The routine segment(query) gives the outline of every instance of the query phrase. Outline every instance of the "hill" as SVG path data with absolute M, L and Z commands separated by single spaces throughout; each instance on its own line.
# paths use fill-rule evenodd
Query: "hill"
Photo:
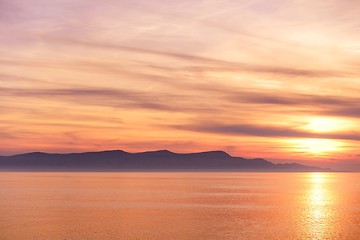
M 10 156 L 0 156 L 0 171 L 331 171 L 330 169 L 326 169 L 298 164 L 294 163 L 290 164 L 275 164 L 264 159 L 259 158 L 253 159 L 247 159 L 240 157 L 234 157 L 223 151 L 213 151 L 193 153 L 176 153 L 166 150 L 152 151 L 136 153 L 131 153 L 120 150 L 109 150 L 109 151 L 77 153 L 57 154 L 39 152 L 35 152 Z

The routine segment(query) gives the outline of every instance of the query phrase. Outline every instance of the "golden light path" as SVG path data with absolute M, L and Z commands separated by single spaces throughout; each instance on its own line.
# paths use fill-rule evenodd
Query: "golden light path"
M 327 239 L 328 234 L 335 226 L 335 213 L 333 207 L 335 204 L 335 197 L 329 186 L 330 182 L 330 175 L 327 173 L 311 173 L 308 180 L 310 181 L 309 184 L 310 188 L 305 197 L 306 214 L 302 215 L 306 218 L 306 228 L 311 239 Z

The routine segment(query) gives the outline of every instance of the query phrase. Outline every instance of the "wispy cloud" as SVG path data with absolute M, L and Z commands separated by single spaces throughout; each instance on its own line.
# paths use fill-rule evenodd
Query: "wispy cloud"
M 255 64 L 251 63 L 230 61 L 222 59 L 196 55 L 176 52 L 158 50 L 156 49 L 143 48 L 129 45 L 122 45 L 114 43 L 93 41 L 86 41 L 82 39 L 74 39 L 59 37 L 44 37 L 42 38 L 46 41 L 54 42 L 74 47 L 75 46 L 80 46 L 90 48 L 90 49 L 97 48 L 104 50 L 114 51 L 123 51 L 149 55 L 155 55 L 167 58 L 177 59 L 185 62 L 190 67 L 182 68 L 184 70 L 194 72 L 202 72 L 207 71 L 214 72 L 244 72 L 265 73 L 277 75 L 312 77 L 337 77 L 349 75 L 354 75 L 350 72 L 342 72 L 338 70 L 328 69 L 329 70 L 315 69 L 308 69 L 303 66 L 295 67 L 276 66 Z M 4 63 L 12 63 L 9 61 L 4 61 Z M 22 63 L 25 64 L 32 64 L 30 63 Z
M 48 89 L 34 89 L 30 88 L 26 89 L 6 88 L 0 88 L 0 96 L 6 97 L 29 98 L 38 98 L 52 101 L 73 103 L 77 104 L 95 106 L 103 106 L 124 109 L 145 109 L 161 111 L 198 113 L 205 112 L 211 113 L 216 111 L 218 111 L 205 104 L 194 106 L 191 105 L 191 99 L 185 95 L 177 94 L 166 94 L 152 93 L 141 91 L 137 91 L 125 89 L 111 89 L 89 88 Z
M 229 135 L 246 135 L 262 137 L 266 137 L 299 138 L 308 138 L 331 139 L 336 139 L 360 141 L 360 132 L 340 133 L 315 133 L 309 132 L 294 128 L 290 128 L 286 126 L 261 125 L 245 124 L 234 124 L 208 123 L 201 123 L 199 124 L 186 126 L 172 126 L 172 127 L 180 129 L 201 132 L 215 133 L 220 134 Z

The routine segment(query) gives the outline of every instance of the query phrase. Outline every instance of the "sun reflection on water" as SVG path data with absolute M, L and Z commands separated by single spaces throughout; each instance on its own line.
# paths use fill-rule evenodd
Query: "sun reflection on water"
M 329 189 L 329 178 L 327 173 L 311 173 L 309 180 L 309 190 L 305 196 L 306 212 L 304 216 L 306 219 L 306 227 L 311 239 L 326 239 L 329 233 L 334 226 L 334 218 L 335 218 L 333 209 L 334 203 L 334 198 L 333 194 Z

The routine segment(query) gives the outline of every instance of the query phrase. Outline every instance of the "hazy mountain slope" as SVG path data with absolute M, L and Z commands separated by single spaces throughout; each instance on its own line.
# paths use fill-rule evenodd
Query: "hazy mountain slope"
M 110 151 L 61 154 L 53 154 L 37 152 L 22 154 L 11 156 L 4 156 L 0 157 L 0 170 L 5 171 L 329 171 L 329 169 L 325 169 L 297 164 L 275 164 L 263 159 L 247 159 L 239 157 L 233 157 L 222 151 L 215 151 L 195 153 L 180 154 L 164 150 L 136 153 L 130 153 L 120 150 L 112 150 Z

